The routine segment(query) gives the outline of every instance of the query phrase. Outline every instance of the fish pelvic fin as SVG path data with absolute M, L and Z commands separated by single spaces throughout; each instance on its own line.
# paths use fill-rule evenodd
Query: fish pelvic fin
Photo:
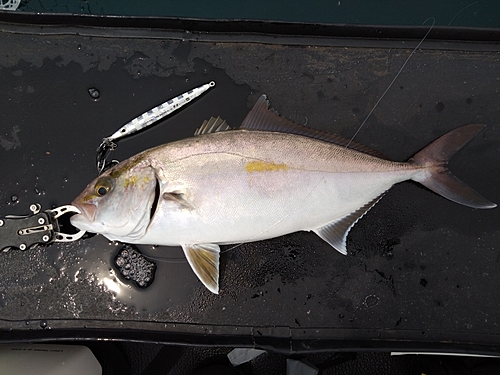
M 355 211 L 340 219 L 334 221 L 320 228 L 313 230 L 316 234 L 331 246 L 344 255 L 347 255 L 346 241 L 348 234 L 351 229 L 357 222 L 362 217 L 382 198 L 385 192 L 380 195 Z
M 184 253 L 192 269 L 202 283 L 214 294 L 218 294 L 219 290 L 219 265 L 220 249 L 218 245 L 214 244 L 192 244 L 188 245 L 182 245 Z
M 484 128 L 485 124 L 469 124 L 453 130 L 447 133 L 434 141 L 429 145 L 412 157 L 408 162 L 425 168 L 426 173 L 418 174 L 413 179 L 438 194 L 452 201 L 469 207 L 483 209 L 493 208 L 498 205 L 488 200 L 464 183 L 450 173 L 446 166 L 450 158 Z

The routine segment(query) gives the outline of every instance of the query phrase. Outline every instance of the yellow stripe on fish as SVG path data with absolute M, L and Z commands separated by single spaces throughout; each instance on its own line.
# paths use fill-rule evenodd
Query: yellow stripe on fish
M 286 170 L 288 169 L 287 165 L 283 163 L 281 164 L 276 164 L 271 162 L 259 161 L 252 161 L 247 163 L 245 167 L 246 171 L 250 173 L 255 172 L 264 172 L 275 171 Z

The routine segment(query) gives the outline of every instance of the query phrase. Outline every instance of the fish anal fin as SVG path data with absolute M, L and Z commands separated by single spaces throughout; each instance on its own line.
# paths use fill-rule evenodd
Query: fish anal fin
M 362 216 L 363 216 L 382 198 L 385 192 L 363 206 L 342 218 L 334 221 L 320 228 L 313 230 L 317 235 L 334 248 L 341 253 L 345 255 L 347 254 L 346 242 L 347 236 L 350 230 Z
M 182 245 L 184 253 L 192 269 L 202 283 L 213 293 L 218 294 L 219 290 L 219 265 L 220 249 L 218 245 L 214 244 L 192 244 L 188 245 Z
M 282 116 L 275 110 L 271 107 L 266 95 L 262 95 L 257 101 L 252 109 L 247 115 L 241 124 L 240 129 L 287 133 L 304 136 L 320 140 L 342 146 L 374 156 L 385 159 L 390 160 L 386 155 L 361 144 L 349 140 L 337 135 L 322 131 L 309 128 L 303 125 L 294 122 Z
M 212 133 L 225 131 L 230 129 L 229 125 L 226 123 L 227 122 L 219 117 L 216 118 L 212 117 L 208 120 L 205 120 L 199 128 L 195 131 L 194 135 L 197 136 L 199 135 Z

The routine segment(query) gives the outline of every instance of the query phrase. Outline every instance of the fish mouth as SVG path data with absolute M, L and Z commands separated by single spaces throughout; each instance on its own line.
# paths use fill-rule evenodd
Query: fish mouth
M 96 207 L 94 204 L 86 203 L 78 203 L 74 200 L 71 205 L 75 206 L 80 212 L 80 214 L 73 215 L 70 219 L 71 224 L 77 228 L 82 229 L 80 224 L 93 222 L 95 217 L 96 211 Z

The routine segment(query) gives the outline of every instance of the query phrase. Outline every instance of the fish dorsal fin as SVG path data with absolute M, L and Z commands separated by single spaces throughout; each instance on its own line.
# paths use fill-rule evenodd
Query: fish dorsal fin
M 218 117 L 216 118 L 212 117 L 208 120 L 205 120 L 200 127 L 196 130 L 194 134 L 195 136 L 229 130 L 230 128 L 226 121 Z
M 385 192 L 379 196 L 353 212 L 344 217 L 317 229 L 313 230 L 316 234 L 342 254 L 347 255 L 346 242 L 347 236 L 350 230 L 362 216 L 363 216 L 382 198 Z
M 358 143 L 350 141 L 340 136 L 326 132 L 309 128 L 303 125 L 294 122 L 282 116 L 275 110 L 271 107 L 266 95 L 262 95 L 255 104 L 251 111 L 247 115 L 241 124 L 240 129 L 287 133 L 310 137 L 342 146 L 374 156 L 389 160 L 387 156 L 377 151 Z
M 214 244 L 192 244 L 190 245 L 182 245 L 183 250 L 188 261 L 194 272 L 202 283 L 213 293 L 218 294 L 219 290 L 219 261 L 220 249 L 218 245 Z

